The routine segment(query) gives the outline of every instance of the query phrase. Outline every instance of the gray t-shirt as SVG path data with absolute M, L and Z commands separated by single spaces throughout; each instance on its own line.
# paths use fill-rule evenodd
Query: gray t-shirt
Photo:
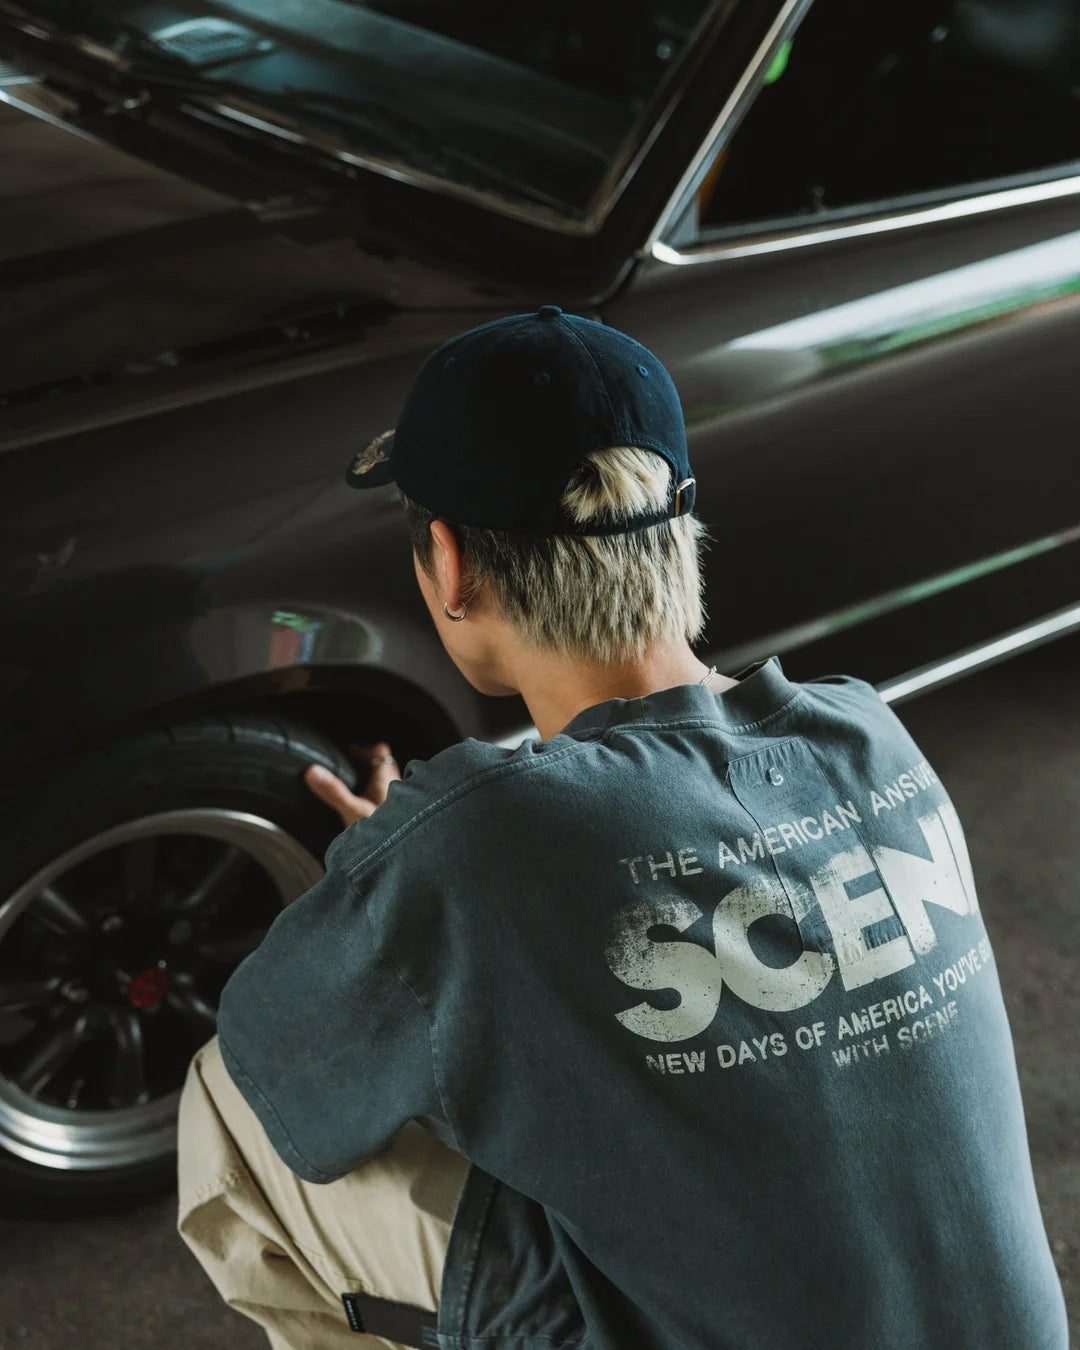
M 331 1181 L 377 1153 L 408 1118 L 417 1118 L 530 1205 L 546 1281 L 557 1263 L 562 1294 L 529 1304 L 527 1267 L 470 1323 L 470 1337 L 440 1310 L 440 1345 L 569 1345 L 614 1350 L 1065 1350 L 1065 1310 L 1034 1188 L 1011 1037 L 960 822 L 944 787 L 898 718 L 870 684 L 844 674 L 793 683 L 774 655 L 720 694 L 693 683 L 584 709 L 556 736 L 509 751 L 472 739 L 407 768 L 375 815 L 348 828 L 329 847 L 326 878 L 284 911 L 225 988 L 218 1025 L 226 1064 L 287 1165 L 308 1181 Z M 519 1309 L 516 1329 L 498 1300 Z

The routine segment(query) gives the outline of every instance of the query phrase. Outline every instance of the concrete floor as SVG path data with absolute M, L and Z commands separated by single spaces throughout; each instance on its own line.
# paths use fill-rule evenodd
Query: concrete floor
M 1068 1300 L 1074 1337 L 1080 1330 L 1080 1079 L 1076 1044 L 1080 1000 L 1080 639 L 1069 638 L 897 709 L 946 787 L 965 827 L 985 918 L 994 942 L 1017 1048 L 1036 1174 L 1047 1226 Z M 263 1350 L 267 1342 L 252 1324 L 221 1306 L 208 1282 L 173 1233 L 173 1201 L 167 1198 L 125 1215 L 78 1222 L 0 1224 L 0 1350 L 144 1350 L 173 1345 L 195 1350 Z

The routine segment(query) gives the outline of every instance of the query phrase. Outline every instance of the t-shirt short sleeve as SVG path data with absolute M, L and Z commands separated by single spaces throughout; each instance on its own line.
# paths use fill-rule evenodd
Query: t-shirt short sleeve
M 386 799 L 370 817 L 356 821 L 335 838 L 326 853 L 326 876 L 278 915 L 260 946 L 240 964 L 222 991 L 217 1029 L 223 1060 L 281 1158 L 303 1179 L 319 1183 L 336 1180 L 382 1150 L 405 1121 L 417 1118 L 453 1148 L 459 1137 L 437 1078 L 429 1015 L 432 991 L 417 987 L 409 944 L 424 942 L 419 896 L 430 892 L 422 852 L 415 845 L 415 831 L 483 779 L 531 752 L 527 748 L 513 752 L 469 738 L 426 761 L 410 761 L 403 779 L 390 784 Z
M 279 915 L 258 949 L 242 962 L 225 986 L 220 1003 L 218 1034 L 225 1065 L 284 1162 L 304 1180 L 320 1183 L 336 1180 L 382 1150 L 407 1119 L 424 1116 L 439 1133 L 452 1138 L 436 1082 L 426 1008 L 382 950 L 368 911 L 381 889 L 396 886 L 392 857 L 354 881 L 334 859 L 343 851 L 330 847 L 326 876 Z

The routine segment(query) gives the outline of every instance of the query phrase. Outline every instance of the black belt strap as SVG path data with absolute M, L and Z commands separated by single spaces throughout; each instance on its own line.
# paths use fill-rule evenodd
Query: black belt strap
M 437 1325 L 437 1314 L 431 1311 L 361 1293 L 343 1293 L 341 1297 L 351 1329 L 355 1332 L 378 1336 L 418 1350 L 438 1350 Z

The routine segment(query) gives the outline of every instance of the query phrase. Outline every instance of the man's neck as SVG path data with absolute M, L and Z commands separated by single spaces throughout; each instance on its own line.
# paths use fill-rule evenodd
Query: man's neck
M 701 682 L 710 668 L 695 656 L 686 643 L 648 649 L 640 661 L 623 664 L 585 666 L 579 661 L 553 654 L 523 648 L 516 654 L 513 663 L 514 683 L 524 699 L 542 739 L 548 740 L 584 709 L 614 698 L 632 699 L 675 686 Z M 716 693 L 739 682 L 717 672 L 708 681 L 708 687 Z

